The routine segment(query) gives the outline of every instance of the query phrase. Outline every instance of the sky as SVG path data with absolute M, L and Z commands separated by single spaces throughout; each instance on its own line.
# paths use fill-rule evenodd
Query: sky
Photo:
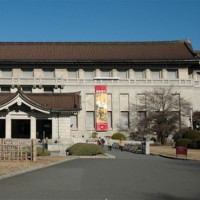
M 61 42 L 91 42 L 130 41 L 160 41 L 183 40 L 189 38 L 195 50 L 200 50 L 200 0 L 0 0 L 0 41 L 3 42 Z

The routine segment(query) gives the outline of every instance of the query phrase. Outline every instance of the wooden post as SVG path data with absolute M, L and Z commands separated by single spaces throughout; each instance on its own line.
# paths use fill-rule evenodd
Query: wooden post
M 31 159 L 33 162 L 36 161 L 37 157 L 37 153 L 36 144 L 36 139 L 31 139 Z

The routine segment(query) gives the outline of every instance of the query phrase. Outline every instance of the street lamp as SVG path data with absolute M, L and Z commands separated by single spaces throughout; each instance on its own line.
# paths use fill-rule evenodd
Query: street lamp
M 191 126 L 191 130 L 193 130 L 193 105 L 191 103 L 190 108 L 190 112 Z

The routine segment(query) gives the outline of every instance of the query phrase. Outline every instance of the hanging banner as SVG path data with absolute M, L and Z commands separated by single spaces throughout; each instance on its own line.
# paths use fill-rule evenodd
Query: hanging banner
M 108 125 L 107 108 L 107 86 L 105 85 L 97 85 L 95 86 L 96 100 L 96 131 L 107 131 L 108 129 Z

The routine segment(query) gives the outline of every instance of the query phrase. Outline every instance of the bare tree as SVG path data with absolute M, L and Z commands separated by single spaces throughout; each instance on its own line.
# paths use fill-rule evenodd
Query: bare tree
M 137 130 L 138 134 L 143 136 L 151 134 L 156 134 L 157 140 L 161 142 L 162 145 L 166 143 L 166 139 L 167 139 L 169 135 L 175 133 L 179 128 L 180 130 L 182 125 L 181 118 L 189 115 L 189 107 L 190 103 L 180 97 L 180 93 L 174 92 L 172 87 L 169 88 L 158 88 L 151 91 L 145 91 L 137 100 L 137 104 L 133 105 L 134 111 L 136 115 L 136 119 L 134 119 L 134 127 Z M 142 113 L 142 118 L 141 116 Z

